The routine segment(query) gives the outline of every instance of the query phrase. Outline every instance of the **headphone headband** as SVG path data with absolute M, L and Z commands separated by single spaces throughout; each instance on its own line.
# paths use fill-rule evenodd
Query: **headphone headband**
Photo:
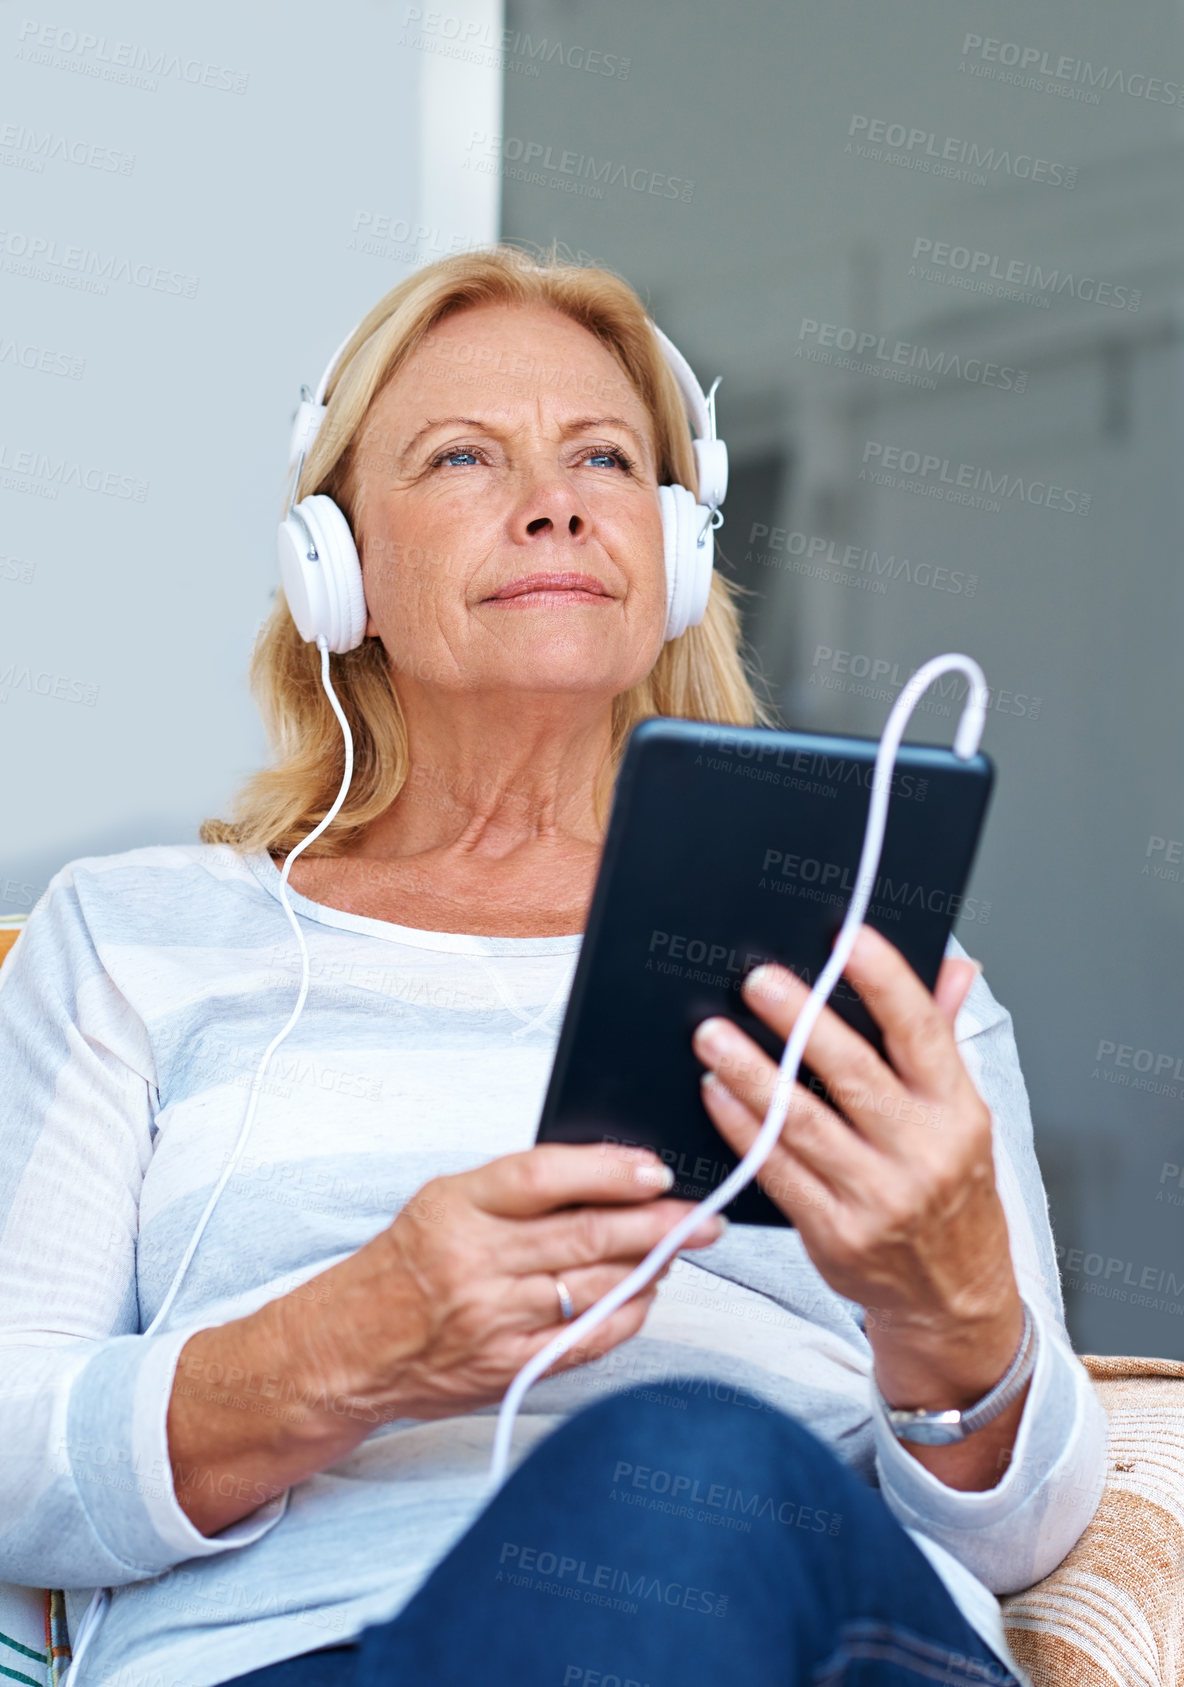
M 323 373 L 315 392 L 314 402 L 323 407 L 325 406 L 325 397 L 329 383 L 345 350 L 357 331 L 358 323 L 346 336 L 337 347 Z
M 657 339 L 665 360 L 679 388 L 695 440 L 715 439 L 714 399 L 709 400 L 687 360 L 673 343 L 651 319 L 650 325 Z

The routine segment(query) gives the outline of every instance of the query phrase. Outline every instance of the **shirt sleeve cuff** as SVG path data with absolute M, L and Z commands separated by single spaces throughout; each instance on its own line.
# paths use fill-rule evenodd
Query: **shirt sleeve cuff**
M 71 1391 L 67 1420 L 67 1448 L 72 1476 L 95 1533 L 113 1555 L 132 1570 L 151 1576 L 189 1558 L 206 1557 L 254 1543 L 276 1525 L 287 1507 L 288 1491 L 262 1502 L 257 1510 L 213 1536 L 203 1535 L 183 1512 L 176 1498 L 167 1442 L 167 1415 L 175 1371 L 182 1348 L 196 1330 L 188 1328 L 160 1335 L 119 1337 L 106 1341 L 78 1376 Z
M 872 1416 L 879 1478 L 884 1497 L 902 1523 L 937 1539 L 999 1592 L 1030 1585 L 1055 1568 L 1080 1535 L 1097 1506 L 1105 1479 L 1107 1423 L 1084 1369 L 1059 1338 L 1044 1312 L 1029 1305 L 1037 1333 L 1038 1353 L 1010 1462 L 998 1483 L 982 1491 L 952 1489 L 921 1464 L 895 1436 L 874 1390 Z

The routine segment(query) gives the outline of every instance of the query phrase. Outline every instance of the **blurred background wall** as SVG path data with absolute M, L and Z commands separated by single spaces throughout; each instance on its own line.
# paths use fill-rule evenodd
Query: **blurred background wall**
M 771 694 L 790 725 L 876 733 L 903 678 L 930 653 L 959 646 L 980 658 L 994 689 L 985 746 L 998 763 L 998 788 L 973 889 L 986 914 L 958 932 L 1015 1018 L 1063 1265 L 1072 1334 L 1082 1350 L 1184 1355 L 1184 797 L 1181 528 L 1184 59 L 1180 10 L 1165 0 L 934 4 L 932 0 L 683 1 L 677 9 L 600 0 L 469 0 L 434 10 L 390 0 L 242 9 L 220 2 L 163 24 L 145 5 L 106 3 L 85 27 L 42 23 L 0 0 L 5 97 L 0 374 L 6 398 L 0 478 L 0 721 L 11 810 L 0 846 L 0 907 L 18 913 L 70 857 L 192 836 L 264 752 L 243 672 L 273 586 L 272 539 L 293 402 L 359 314 L 415 264 L 496 233 L 603 262 L 631 279 L 706 381 L 720 374 L 719 417 L 734 460 L 721 565 L 748 588 L 747 632 Z M 935 695 L 914 736 L 948 739 L 958 698 Z M 96 256 L 80 273 L 64 255 L 72 245 Z
M 290 424 L 303 382 L 314 386 L 337 344 L 381 295 L 422 262 L 497 235 L 499 180 L 469 167 L 456 110 L 488 129 L 500 124 L 501 70 L 426 51 L 395 5 L 368 0 L 245 6 L 226 0 L 168 11 L 139 0 L 110 0 L 42 13 L 0 0 L 0 725 L 8 809 L 0 842 L 0 913 L 25 911 L 65 860 L 150 843 L 194 838 L 203 817 L 222 812 L 233 787 L 266 757 L 265 739 L 246 686 L 246 661 L 275 586 L 275 527 L 283 508 Z M 482 26 L 501 23 L 497 0 L 475 0 L 469 15 Z
M 990 910 L 957 932 L 1014 1016 L 1055 1223 L 1073 1337 L 1082 1350 L 1184 1355 L 1184 573 L 1182 569 L 1184 48 L 1180 8 L 1166 0 L 932 4 L 932 0 L 750 0 L 740 8 L 686 0 L 677 8 L 510 0 L 503 144 L 504 233 L 531 242 L 558 239 L 627 275 L 705 380 L 722 375 L 717 412 L 735 464 L 720 543 L 734 577 L 749 587 L 747 631 L 787 724 L 877 734 L 900 684 L 926 656 L 960 647 L 980 659 L 995 690 L 984 746 L 997 762 L 999 784 L 973 886 Z M 957 699 L 936 694 L 912 736 L 949 741 Z

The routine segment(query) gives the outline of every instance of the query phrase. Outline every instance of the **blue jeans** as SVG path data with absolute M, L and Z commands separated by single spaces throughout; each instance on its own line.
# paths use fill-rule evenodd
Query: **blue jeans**
M 853 1474 L 805 1426 L 744 1393 L 715 1399 L 703 1394 L 619 1393 L 574 1415 L 530 1454 L 398 1616 L 364 1631 L 352 1645 L 322 1649 L 236 1678 L 236 1687 L 472 1687 L 475 1681 L 526 1687 L 716 1687 L 727 1680 L 768 1687 L 1019 1687 L 969 1625 L 929 1563 L 892 1515 L 880 1494 Z

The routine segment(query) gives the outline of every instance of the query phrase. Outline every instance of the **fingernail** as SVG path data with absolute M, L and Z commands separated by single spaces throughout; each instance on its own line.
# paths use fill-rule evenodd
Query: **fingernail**
M 786 994 L 786 981 L 782 970 L 771 963 L 762 963 L 752 970 L 745 979 L 745 986 L 771 999 L 783 999 Z
M 719 1227 L 713 1238 L 713 1243 L 722 1239 L 729 1226 L 729 1222 L 722 1214 L 717 1213 L 701 1220 L 692 1233 L 690 1239 L 698 1241 L 706 1233 L 710 1233 L 710 1227 L 717 1223 Z
M 697 1050 L 710 1057 L 722 1056 L 728 1048 L 731 1031 L 729 1023 L 720 1017 L 712 1017 L 703 1021 L 696 1027 L 693 1040 Z
M 663 1191 L 668 1191 L 674 1184 L 675 1174 L 667 1164 L 643 1162 L 634 1166 L 634 1179 L 644 1187 Z

